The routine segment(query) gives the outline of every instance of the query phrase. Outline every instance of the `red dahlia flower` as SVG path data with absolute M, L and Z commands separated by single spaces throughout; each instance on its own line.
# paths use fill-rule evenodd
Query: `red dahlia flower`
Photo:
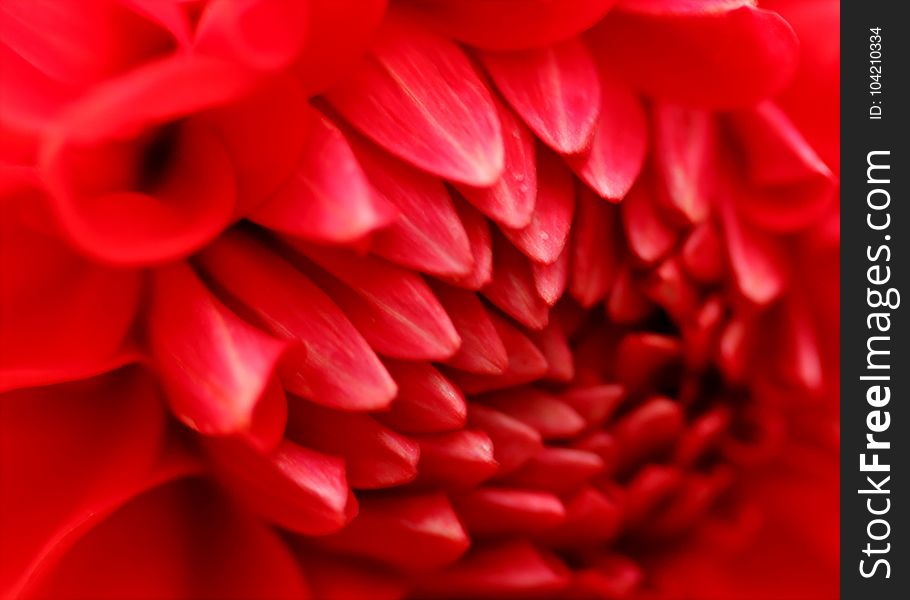
M 775 0 L 760 8 L 747 0 L 386 0 L 5 0 L 0 7 L 0 132 L 0 261 L 0 587 L 5 598 L 492 598 L 710 599 L 835 597 L 837 577 L 837 3 L 827 0 Z

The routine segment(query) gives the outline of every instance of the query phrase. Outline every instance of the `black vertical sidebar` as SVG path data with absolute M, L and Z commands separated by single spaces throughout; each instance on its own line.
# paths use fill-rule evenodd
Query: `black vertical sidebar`
M 910 320 L 910 267 L 910 176 L 907 78 L 910 73 L 910 22 L 902 16 L 907 4 L 891 0 L 847 0 L 841 3 L 841 488 L 841 599 L 891 600 L 910 598 L 910 425 L 910 332 L 907 327 Z

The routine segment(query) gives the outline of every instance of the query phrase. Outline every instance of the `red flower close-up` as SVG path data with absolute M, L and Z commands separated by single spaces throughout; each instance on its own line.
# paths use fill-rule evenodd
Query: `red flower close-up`
M 630 600 L 811 600 L 838 597 L 839 175 L 839 4 L 833 0 L 304 0 L 2 0 L 0 20 L 0 594 L 5 598 L 269 598 L 347 600 L 510 598 Z

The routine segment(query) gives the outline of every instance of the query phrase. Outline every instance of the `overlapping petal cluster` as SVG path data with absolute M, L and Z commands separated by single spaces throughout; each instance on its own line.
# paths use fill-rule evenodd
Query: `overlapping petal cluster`
M 709 599 L 835 597 L 837 581 L 838 3 L 819 0 L 568 0 L 6 0 L 0 7 L 0 246 L 0 590 L 15 598 L 492 598 Z

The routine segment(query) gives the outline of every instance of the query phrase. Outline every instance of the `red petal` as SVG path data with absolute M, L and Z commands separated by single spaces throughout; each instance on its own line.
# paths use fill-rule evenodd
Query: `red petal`
M 377 254 L 410 268 L 444 276 L 463 276 L 471 270 L 473 261 L 470 241 L 456 211 L 451 198 L 440 180 L 414 169 L 359 140 L 354 140 L 353 146 L 355 153 L 370 181 L 382 199 L 401 211 L 398 217 L 390 226 L 374 234 L 371 250 Z
M 312 0 L 307 3 L 309 8 L 308 25 L 304 38 L 304 46 L 294 70 L 299 73 L 310 96 L 324 91 L 350 71 L 365 53 L 383 19 L 387 5 L 387 0 Z
M 541 140 L 561 154 L 574 154 L 586 149 L 591 141 L 601 108 L 601 90 L 598 70 L 588 50 L 579 39 L 575 38 L 546 48 L 508 53 L 481 53 L 480 57 L 486 69 L 505 98 Z
M 2 96 L 3 119 L 29 129 L 38 129 L 46 125 L 69 100 L 101 81 L 126 71 L 146 60 L 173 50 L 174 41 L 167 32 L 116 1 L 108 0 L 63 1 L 9 0 L 0 7 L 3 43 L 0 52 L 0 71 L 4 76 L 4 92 Z
M 447 179 L 471 185 L 482 186 L 493 184 L 502 174 L 504 155 L 501 127 L 488 91 L 462 50 L 452 42 L 428 32 L 403 19 L 387 19 L 365 62 L 342 82 L 326 93 L 326 98 L 350 123 L 387 150 L 422 169 Z
M 776 232 L 791 232 L 802 229 L 817 221 L 835 199 L 837 187 L 833 175 L 789 119 L 773 105 L 766 103 L 751 111 L 732 115 L 731 120 L 745 159 L 744 170 L 749 184 L 742 201 L 736 203 L 742 214 L 761 227 Z
M 432 494 L 382 498 L 367 498 L 362 503 L 359 515 L 351 524 L 339 533 L 321 539 L 328 547 L 358 556 L 368 557 L 397 568 L 408 570 L 432 570 L 455 561 L 464 553 L 470 543 L 447 498 L 441 494 Z
M 538 432 L 522 422 L 496 410 L 477 404 L 472 404 L 469 409 L 469 425 L 485 432 L 493 442 L 493 454 L 495 461 L 500 465 L 497 473 L 501 475 L 512 472 L 533 457 L 542 447 L 542 439 Z
M 396 392 L 395 384 L 366 342 L 336 305 L 298 270 L 254 240 L 235 232 L 226 235 L 200 255 L 200 261 L 208 275 L 250 316 L 275 334 L 295 342 L 296 347 L 282 364 L 282 380 L 290 391 L 310 398 L 327 406 L 349 410 L 373 410 L 388 406 Z
M 492 476 L 497 472 L 498 465 L 493 456 L 493 444 L 489 436 L 481 430 L 462 429 L 457 431 L 432 435 L 421 436 L 417 438 L 420 444 L 420 461 L 418 465 L 418 474 L 417 483 L 434 487 L 453 488 L 471 488 Z
M 551 320 L 543 330 L 531 333 L 532 340 L 544 355 L 548 365 L 548 370 L 546 374 L 546 379 L 558 382 L 570 382 L 574 377 L 574 359 L 571 347 L 562 326 L 555 320 Z
M 721 209 L 728 260 L 738 289 L 746 298 L 759 305 L 768 304 L 781 294 L 786 284 L 786 275 L 784 259 L 777 246 L 778 240 L 763 232 L 743 220 L 733 207 L 733 199 L 721 201 Z
M 276 192 L 292 175 L 307 139 L 314 127 L 314 119 L 306 104 L 306 98 L 299 82 L 291 77 L 277 77 L 259 85 L 256 91 L 237 102 L 209 111 L 205 116 L 206 121 L 212 124 L 229 153 L 237 180 L 237 201 L 236 216 L 246 216 Z
M 582 180 L 602 197 L 613 202 L 619 202 L 631 188 L 643 167 L 648 141 L 648 133 L 645 113 L 638 98 L 627 88 L 625 83 L 611 76 L 604 75 L 601 80 L 602 94 L 602 106 L 591 144 L 580 154 L 565 157 L 567 162 Z
M 548 45 L 575 35 L 594 25 L 611 9 L 617 0 L 563 0 L 557 5 L 549 0 L 433 0 L 417 3 L 415 8 L 431 19 L 433 24 L 455 38 L 472 45 L 493 50 L 514 50 Z
M 610 288 L 616 275 L 619 258 L 619 211 L 614 207 L 600 200 L 588 188 L 583 188 L 579 194 L 574 229 L 570 279 L 570 294 L 585 308 L 591 307 L 605 295 Z
M 569 282 L 571 249 L 568 244 L 553 264 L 532 263 L 532 273 L 537 293 L 547 305 L 552 307 L 563 295 Z
M 40 597 L 74 600 L 88 598 L 112 600 L 135 597 L 139 591 L 146 597 L 173 598 L 276 597 L 287 595 L 298 598 L 309 598 L 308 589 L 290 552 L 276 533 L 234 507 L 201 482 L 190 480 L 164 486 L 141 496 L 121 509 L 81 540 L 55 569 L 53 577 L 38 593 Z
M 189 266 L 183 264 L 158 269 L 154 275 L 153 291 L 147 323 L 149 345 L 174 413 L 188 426 L 206 435 L 227 435 L 247 432 L 252 424 L 254 411 L 269 385 L 286 345 L 243 321 L 211 295 Z
M 271 229 L 318 242 L 333 244 L 349 244 L 393 222 L 399 211 L 374 191 L 345 138 L 337 128 L 324 117 L 314 116 L 315 124 L 299 157 L 295 172 L 275 196 L 257 209 L 250 217 L 254 221 Z
M 602 472 L 605 466 L 603 461 L 597 454 L 581 450 L 557 447 L 545 447 L 515 472 L 503 480 L 510 485 L 546 490 L 559 494 L 565 494 L 577 489 Z
M 422 433 L 435 433 L 462 428 L 466 423 L 467 408 L 464 397 L 460 389 L 452 383 L 428 363 L 422 363 L 386 360 L 385 365 L 398 386 L 399 391 L 388 412 L 379 413 L 375 415 L 377 419 L 398 431 Z
M 454 498 L 453 503 L 462 522 L 472 536 L 510 535 L 524 535 L 552 527 L 565 519 L 565 508 L 559 498 L 551 493 L 532 490 L 489 487 L 477 489 Z
M 337 600 L 352 600 L 369 598 L 371 600 L 401 600 L 406 597 L 407 581 L 398 574 L 390 573 L 388 569 L 354 562 L 349 559 L 328 557 L 323 552 L 309 551 L 298 557 L 298 563 L 305 573 L 314 599 Z
M 715 108 L 751 104 L 780 90 L 794 72 L 798 56 L 798 42 L 790 26 L 776 13 L 744 6 L 731 10 L 650 14 L 616 11 L 591 33 L 591 38 L 607 61 L 637 88 L 649 95 L 693 105 Z
M 615 500 L 591 486 L 585 486 L 566 502 L 566 516 L 564 522 L 551 531 L 544 532 L 543 538 L 560 547 L 574 548 L 586 544 L 595 543 L 599 545 L 608 544 L 620 533 L 625 518 L 622 509 Z
M 111 140 L 96 146 L 53 146 L 45 156 L 44 169 L 47 174 L 54 213 L 67 237 L 82 251 L 103 262 L 129 266 L 138 266 L 165 261 L 189 255 L 210 241 L 228 225 L 235 207 L 235 181 L 229 155 L 219 138 L 207 128 L 192 124 L 179 128 L 171 168 L 154 194 L 128 189 L 79 190 L 78 179 L 96 176 L 103 178 L 129 176 L 132 166 L 120 166 L 110 158 L 119 152 L 126 160 L 133 148 L 125 148 L 126 143 Z
M 534 428 L 544 440 L 573 437 L 582 431 L 587 425 L 584 419 L 567 404 L 555 396 L 543 391 L 530 388 L 522 388 L 482 396 L 482 402 Z
M 475 293 L 448 286 L 437 282 L 431 282 L 431 286 L 436 296 L 449 315 L 462 341 L 462 345 L 456 353 L 445 362 L 452 367 L 472 373 L 493 374 L 503 373 L 509 363 L 506 350 L 492 319 Z
M 308 4 L 289 0 L 211 0 L 205 5 L 196 28 L 195 41 L 196 51 L 236 61 L 256 69 L 269 70 L 279 70 L 291 64 L 301 52 L 307 25 Z
M 458 350 L 461 342 L 449 317 L 420 275 L 372 257 L 359 257 L 350 252 L 329 250 L 318 246 L 292 242 L 293 246 L 334 276 L 330 277 L 314 275 L 318 283 L 334 300 L 377 352 L 389 357 L 413 360 L 442 360 L 451 356 Z
M 714 120 L 709 112 L 692 110 L 665 103 L 656 103 L 652 111 L 654 135 L 654 162 L 659 183 L 657 198 L 671 211 L 671 215 L 683 222 L 701 223 L 708 214 L 716 176 L 714 172 L 715 132 Z
M 675 245 L 677 232 L 665 219 L 658 208 L 650 184 L 640 181 L 628 194 L 621 206 L 624 229 L 630 249 L 637 258 L 647 265 L 651 265 L 664 257 Z
M 678 403 L 663 397 L 651 397 L 632 412 L 626 415 L 614 425 L 612 431 L 619 447 L 620 471 L 633 466 L 670 446 L 681 432 L 684 424 L 682 410 Z
M 548 321 L 549 307 L 537 293 L 530 264 L 527 258 L 519 252 L 498 233 L 494 238 L 494 260 L 495 268 L 493 281 L 480 291 L 484 296 L 507 314 L 526 327 L 537 330 L 542 329 Z
M 662 376 L 678 362 L 682 348 L 678 338 L 653 333 L 628 333 L 623 337 L 616 351 L 617 357 L 614 367 L 614 376 L 631 392 L 635 393 L 645 389 L 653 389 Z
M 52 571 L 58 557 L 91 527 L 149 483 L 155 462 L 162 449 L 166 415 L 152 379 L 137 369 L 124 369 L 105 376 L 52 387 L 27 389 L 4 394 L 0 401 L 3 417 L 0 421 L 0 467 L 3 483 L 0 487 L 0 527 L 3 539 L 0 549 L 0 590 L 4 596 L 18 597 Z
M 677 257 L 671 256 L 662 263 L 658 268 L 651 272 L 644 283 L 643 290 L 649 299 L 664 309 L 671 318 L 680 323 L 689 323 L 701 300 L 701 289 L 694 284 L 684 273 L 680 265 L 680 261 Z
M 540 152 L 537 163 L 538 171 L 538 184 L 537 197 L 530 223 L 521 229 L 501 227 L 503 234 L 520 250 L 531 259 L 539 263 L 552 264 L 558 259 L 566 244 L 575 208 L 575 193 L 571 174 L 556 156 L 548 152 Z
M 349 483 L 352 487 L 366 489 L 391 487 L 412 480 L 417 472 L 417 463 L 420 453 L 417 442 L 391 431 L 368 415 L 330 410 L 302 400 L 296 400 L 289 404 L 288 438 L 306 446 L 344 459 Z
M 585 419 L 589 426 L 600 426 L 616 411 L 626 398 L 625 391 L 622 386 L 615 384 L 600 385 L 572 388 L 560 396 L 561 400 L 570 406 Z
M 473 262 L 470 270 L 464 275 L 446 278 L 446 281 L 456 286 L 472 290 L 478 290 L 490 282 L 493 275 L 493 254 L 490 229 L 489 223 L 482 213 L 460 198 L 456 191 L 453 196 L 456 211 L 467 234 L 470 245 Z
M 75 254 L 59 240 L 29 226 L 19 213 L 21 208 L 41 203 L 43 198 L 27 195 L 20 200 L 7 196 L 0 204 L 0 340 L 0 390 L 58 382 L 104 371 L 116 362 L 130 359 L 119 352 L 134 318 L 140 294 L 140 278 L 137 272 L 113 270 L 91 264 Z
M 478 393 L 505 388 L 533 381 L 545 375 L 548 369 L 546 359 L 534 343 L 517 329 L 498 316 L 489 314 L 499 337 L 504 345 L 508 359 L 508 365 L 501 373 L 493 375 L 453 372 L 450 377 L 467 393 Z
M 109 138 L 121 138 L 125 133 L 132 134 L 141 127 L 164 123 L 181 118 L 199 111 L 239 99 L 251 90 L 256 81 L 248 72 L 232 64 L 201 56 L 177 54 L 147 63 L 122 75 L 95 86 L 68 109 L 56 125 L 53 137 L 60 137 L 70 143 L 87 145 Z M 51 139 L 51 145 L 59 140 Z
M 492 220 L 505 226 L 516 227 L 523 227 L 529 222 L 535 203 L 537 192 L 537 172 L 535 166 L 535 141 L 533 135 L 527 129 L 498 98 L 494 97 L 493 101 L 501 124 L 504 146 L 504 169 L 500 177 L 489 187 L 456 186 L 466 199 Z
M 624 267 L 616 277 L 606 306 L 608 318 L 619 324 L 634 324 L 639 323 L 651 314 L 655 308 L 653 304 L 643 292 L 641 288 L 641 282 L 633 277 L 631 268 Z
M 681 258 L 688 274 L 698 281 L 704 283 L 712 283 L 717 281 L 722 277 L 724 268 L 722 248 L 716 228 L 709 222 L 705 222 L 691 230 L 682 249 Z
M 285 528 L 309 535 L 322 535 L 342 529 L 357 512 L 357 503 L 350 491 L 346 478 L 344 461 L 340 458 L 321 453 L 284 439 L 270 454 L 262 454 L 234 442 L 208 440 L 207 449 L 222 482 L 249 510 Z

